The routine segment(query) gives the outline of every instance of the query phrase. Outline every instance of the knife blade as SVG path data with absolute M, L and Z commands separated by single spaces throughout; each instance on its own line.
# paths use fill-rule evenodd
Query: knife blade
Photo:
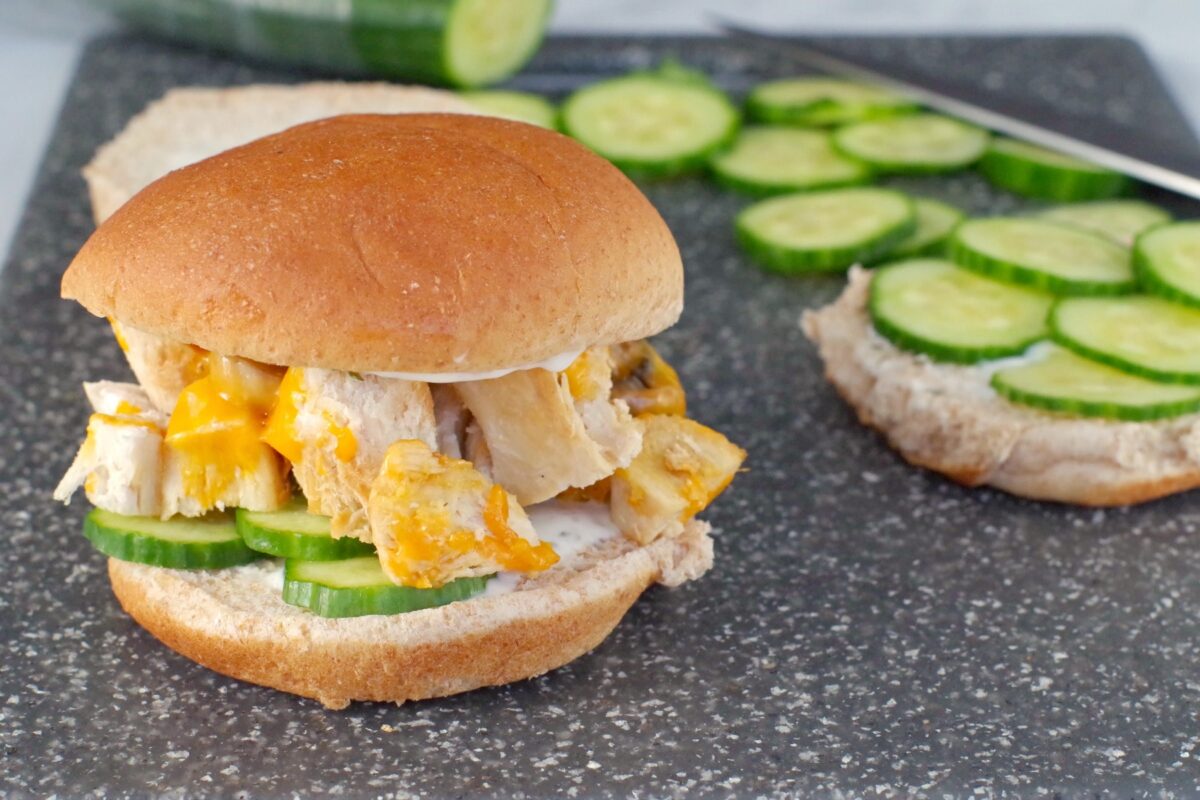
M 1132 134 L 1127 130 L 1092 130 L 1092 141 L 1051 127 L 1040 120 L 1032 119 L 1028 109 L 1020 116 L 1000 111 L 979 103 L 976 99 L 937 89 L 916 81 L 888 74 L 832 53 L 807 41 L 803 43 L 792 37 L 751 28 L 714 15 L 717 26 L 728 35 L 775 47 L 804 64 L 821 72 L 872 84 L 910 98 L 923 105 L 984 127 L 1124 173 L 1150 184 L 1200 200 L 1200 154 L 1185 152 L 1159 141 L 1154 143 L 1152 156 L 1133 154 L 1119 145 Z

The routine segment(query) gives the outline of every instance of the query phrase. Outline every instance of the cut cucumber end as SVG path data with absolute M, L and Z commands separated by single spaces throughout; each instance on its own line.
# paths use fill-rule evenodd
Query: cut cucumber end
M 833 141 L 835 147 L 848 156 L 863 161 L 880 172 L 921 174 L 945 172 L 965 168 L 979 159 L 987 147 L 990 136 L 988 132 L 951 118 L 934 114 L 916 114 L 848 125 L 835 131 Z
M 372 555 L 336 561 L 306 561 L 290 560 L 286 561 L 283 598 L 286 603 L 305 608 L 322 617 L 337 618 L 373 615 L 392 615 L 430 608 L 473 597 L 484 591 L 490 576 L 461 578 L 434 589 L 420 589 L 396 585 L 387 578 L 376 556 Z
M 877 269 L 872 277 L 868 309 L 877 331 L 902 349 L 920 353 L 940 361 L 968 363 L 1017 355 L 1047 335 L 1047 315 L 1054 301 L 1053 296 L 1036 290 L 1003 284 L 961 269 L 951 262 L 940 259 L 926 258 L 901 261 Z
M 737 111 L 724 94 L 707 83 L 651 73 L 636 73 L 592 84 L 576 92 L 564 103 L 561 120 L 565 132 L 627 172 L 644 177 L 665 177 L 703 168 L 712 154 L 726 146 L 736 134 L 739 122 Z
M 1002 281 L 1030 286 L 1065 295 L 1111 295 L 1127 293 L 1136 286 L 1128 251 L 1106 239 L 1076 228 L 1038 219 L 996 217 L 966 221 L 959 225 L 950 237 L 949 248 L 952 259 L 960 265 Z
M 742 245 L 753 258 L 769 269 L 785 273 L 842 270 L 855 263 L 867 261 L 885 252 L 915 229 L 915 212 L 912 200 L 902 193 L 886 189 L 862 187 L 788 195 L 761 201 L 740 212 L 735 222 L 736 235 Z
M 1014 139 L 1000 138 L 993 140 L 979 162 L 979 171 L 994 185 L 1022 196 L 1064 202 L 1105 199 L 1121 194 L 1130 187 L 1130 181 L 1125 175 L 1094 165 L 1088 162 Z
M 176 517 L 168 520 L 122 515 L 96 508 L 87 513 L 84 522 L 84 534 L 100 552 L 117 559 L 172 569 L 215 569 L 240 565 L 259 559 L 263 556 L 245 545 L 230 514 L 211 514 L 201 518 Z
M 541 43 L 552 9 L 552 0 L 456 0 L 450 10 L 446 26 L 444 51 L 445 71 L 451 83 L 466 88 L 485 86 L 499 81 L 515 73 L 532 57 Z
M 992 376 L 991 385 L 1000 395 L 1013 402 L 1043 410 L 1081 416 L 1133 421 L 1147 421 L 1183 415 L 1200 410 L 1200 387 L 1187 387 L 1160 383 L 1144 379 L 1082 357 L 1060 347 L 1052 346 L 1044 356 L 1030 363 L 999 370 Z

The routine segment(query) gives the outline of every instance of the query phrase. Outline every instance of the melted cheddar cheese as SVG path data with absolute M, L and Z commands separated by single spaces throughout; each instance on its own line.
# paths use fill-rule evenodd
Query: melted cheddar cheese
M 559 560 L 550 544 L 538 541 L 523 509 L 499 486 L 491 483 L 468 462 L 431 451 L 428 446 L 418 440 L 401 440 L 390 445 L 383 465 L 370 490 L 369 513 L 378 553 L 385 570 L 396 583 L 417 588 L 432 588 L 466 575 L 481 575 L 501 571 L 534 572 L 547 569 Z
M 216 505 L 241 474 L 251 474 L 273 460 L 272 452 L 262 441 L 269 409 L 280 381 L 277 370 L 238 359 L 210 355 L 208 375 L 188 384 L 180 394 L 167 426 L 165 444 L 182 458 L 183 493 L 206 509 Z

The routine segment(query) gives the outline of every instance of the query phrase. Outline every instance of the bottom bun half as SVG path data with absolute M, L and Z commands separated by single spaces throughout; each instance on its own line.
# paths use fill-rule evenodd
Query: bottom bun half
M 1018 405 L 999 396 L 990 386 L 987 368 L 940 363 L 899 349 L 874 331 L 867 307 L 872 272 L 853 267 L 846 288 L 834 303 L 803 315 L 803 329 L 824 362 L 826 376 L 864 424 L 879 431 L 909 463 L 936 471 L 966 486 L 988 485 L 1022 497 L 1090 506 L 1117 506 L 1143 502 L 1200 486 L 1200 415 L 1194 414 L 1151 422 L 1128 422 L 1054 414 Z
M 524 582 L 514 591 L 399 615 L 327 619 L 283 602 L 280 596 L 278 562 L 265 562 L 216 571 L 171 570 L 109 559 L 109 578 L 120 605 L 148 631 L 172 649 L 210 669 L 238 679 L 318 700 L 329 708 L 345 708 L 352 700 L 402 702 L 444 696 L 540 675 L 565 664 L 593 649 L 609 634 L 640 594 L 655 582 L 673 586 L 700 576 L 713 564 L 709 525 L 693 520 L 680 536 L 641 547 L 621 539 L 596 548 L 566 568 L 557 567 Z

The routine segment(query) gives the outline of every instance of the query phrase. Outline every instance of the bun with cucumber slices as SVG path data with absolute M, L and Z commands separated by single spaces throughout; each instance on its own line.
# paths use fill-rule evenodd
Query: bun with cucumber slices
M 405 702 L 519 680 L 563 665 L 597 645 L 650 584 L 676 585 L 704 574 L 713 559 L 708 526 L 695 517 L 731 482 L 746 454 L 720 434 L 688 418 L 679 376 L 644 338 L 674 324 L 682 308 L 682 268 L 676 244 L 655 209 L 615 167 L 567 138 L 535 126 L 478 116 L 446 114 L 359 114 L 308 122 L 211 157 L 154 181 L 105 220 L 77 255 L 63 279 L 63 294 L 109 320 L 137 383 L 86 383 L 92 413 L 84 442 L 54 496 L 65 501 L 81 487 L 93 505 L 83 532 L 109 560 L 109 575 L 119 602 L 139 623 L 175 650 L 221 673 L 342 707 L 354 700 Z
M 803 329 L 816 346 L 830 383 L 853 408 L 862 423 L 878 430 L 906 460 L 969 486 L 988 485 L 1024 497 L 1093 506 L 1111 506 L 1143 502 L 1200 485 L 1200 390 L 1185 384 L 1155 382 L 1073 353 L 1048 326 L 1047 318 L 1079 302 L 992 280 L 940 259 L 920 259 L 873 270 L 852 268 L 846 289 L 832 305 L 804 314 Z M 1186 346 L 1190 337 L 1180 328 L 1178 341 Z M 1126 306 L 1124 298 L 1095 298 Z

